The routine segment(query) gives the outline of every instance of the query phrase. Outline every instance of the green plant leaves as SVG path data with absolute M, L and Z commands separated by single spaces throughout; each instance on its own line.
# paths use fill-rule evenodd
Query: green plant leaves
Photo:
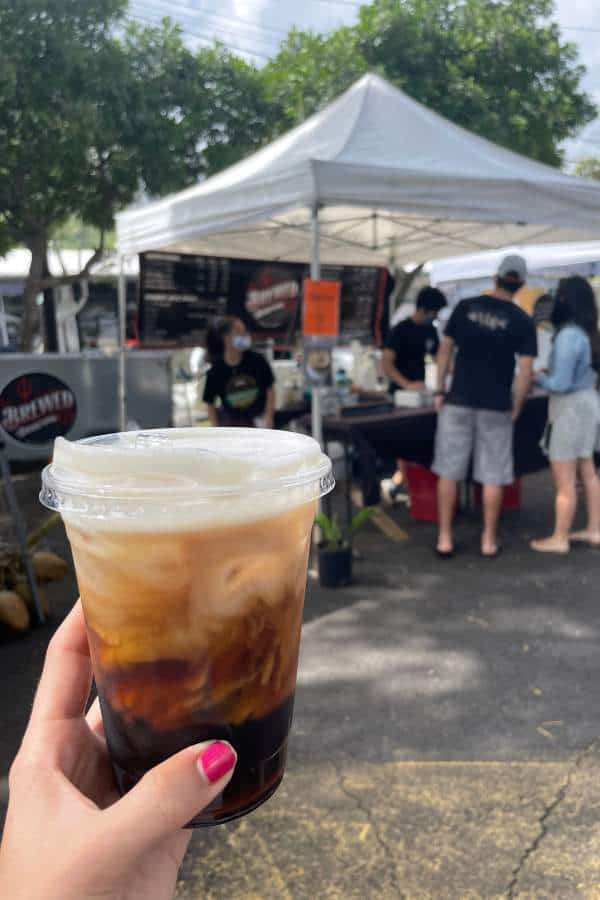
M 315 523 L 321 528 L 326 543 L 329 549 L 338 549 L 349 544 L 352 537 L 358 530 L 372 518 L 376 511 L 375 507 L 369 507 L 361 510 L 354 515 L 347 530 L 341 526 L 337 513 L 334 513 L 331 518 L 323 513 L 318 513 L 315 519 Z
M 330 518 L 323 513 L 319 513 L 315 518 L 316 523 L 321 529 L 326 543 L 331 549 L 335 549 L 341 547 L 343 543 L 343 533 L 336 513 Z
M 350 524 L 349 531 L 350 536 L 354 535 L 357 531 L 373 517 L 376 512 L 376 507 L 366 507 L 355 514 L 352 519 Z

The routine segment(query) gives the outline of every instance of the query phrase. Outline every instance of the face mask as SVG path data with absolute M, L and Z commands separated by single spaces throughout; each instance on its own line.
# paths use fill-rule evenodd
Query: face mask
M 251 346 L 251 340 L 250 336 L 246 335 L 234 335 L 232 340 L 232 344 L 235 349 L 242 351 L 248 350 Z

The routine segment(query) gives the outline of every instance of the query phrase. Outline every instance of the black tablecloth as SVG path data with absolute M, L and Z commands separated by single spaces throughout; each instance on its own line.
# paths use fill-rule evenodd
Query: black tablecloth
M 307 400 L 302 400 L 297 403 L 284 407 L 275 411 L 274 418 L 274 426 L 278 429 L 283 429 L 293 421 L 307 415 L 310 411 L 310 402 Z
M 326 442 L 337 440 L 353 446 L 360 459 L 360 474 L 365 502 L 374 504 L 379 498 L 379 487 L 376 468 L 378 458 L 387 461 L 402 459 L 429 467 L 432 463 L 437 415 L 434 409 L 410 409 L 402 408 L 375 415 L 368 414 L 325 418 L 323 422 L 323 435 Z M 547 417 L 547 395 L 534 395 L 527 400 L 515 429 L 514 449 L 515 459 L 515 475 L 519 477 L 539 471 L 548 466 L 548 460 L 539 447 Z

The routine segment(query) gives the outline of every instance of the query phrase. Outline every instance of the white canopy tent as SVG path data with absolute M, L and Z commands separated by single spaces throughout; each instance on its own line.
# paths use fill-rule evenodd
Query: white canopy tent
M 567 243 L 503 247 L 495 250 L 437 260 L 427 265 L 426 269 L 433 284 L 440 285 L 447 283 L 469 281 L 492 277 L 497 271 L 499 264 L 505 255 L 515 253 L 523 256 L 526 261 L 529 272 L 551 278 L 569 269 L 575 269 L 582 274 L 589 276 L 600 274 L 600 240 L 578 243 Z
M 364 264 L 409 263 L 514 244 L 600 238 L 600 183 L 579 179 L 512 153 L 458 127 L 419 104 L 376 75 L 367 75 L 327 108 L 253 156 L 206 181 L 156 202 L 124 212 L 117 217 L 118 246 L 121 254 L 160 250 L 213 255 L 307 261 L 313 252 L 315 211 L 319 209 L 320 255 L 323 262 Z
M 530 245 L 525 246 L 515 245 L 475 254 L 471 254 L 433 261 L 424 267 L 431 283 L 441 289 L 446 295 L 451 306 L 467 296 L 472 296 L 488 289 L 504 255 L 516 253 L 524 257 L 527 263 L 529 286 L 552 290 L 559 279 L 570 274 L 577 274 L 587 277 L 600 276 L 600 241 L 589 242 Z
M 378 76 L 367 75 L 324 110 L 253 156 L 204 182 L 153 203 L 125 211 L 117 216 L 117 238 L 120 257 L 152 250 L 285 261 L 311 261 L 312 277 L 320 277 L 320 263 L 385 265 L 424 261 L 469 251 L 479 251 L 515 243 L 586 240 L 600 237 L 600 184 L 573 177 L 510 152 L 468 132 L 422 106 Z M 124 340 L 124 282 L 121 278 L 122 335 Z M 124 371 L 121 404 L 124 419 Z

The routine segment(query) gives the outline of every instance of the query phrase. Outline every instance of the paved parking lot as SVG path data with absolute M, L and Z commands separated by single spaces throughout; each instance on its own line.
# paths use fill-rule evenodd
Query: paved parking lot
M 395 544 L 372 527 L 359 538 L 355 585 L 340 591 L 323 591 L 309 578 L 294 734 L 287 776 L 277 795 L 261 809 L 235 824 L 196 833 L 182 873 L 177 900 L 253 900 L 327 898 L 572 898 L 600 897 L 600 724 L 599 596 L 600 552 L 579 549 L 566 558 L 537 557 L 527 550 L 527 539 L 545 529 L 551 502 L 545 475 L 526 482 L 523 511 L 505 520 L 505 552 L 497 561 L 482 560 L 477 553 L 477 522 L 470 516 L 462 517 L 459 536 L 463 552 L 448 564 L 432 555 L 433 527 L 411 524 L 404 509 L 393 514 L 409 539 Z M 4 775 L 18 743 L 52 625 L 19 639 L 0 642 L 0 679 L 12 688 L 1 692 L 0 764 Z M 56 623 L 70 600 L 73 584 L 63 585 L 53 598 Z M 33 481 L 25 479 L 19 489 L 34 516 Z M 52 540 L 57 549 L 64 538 L 57 534 Z

